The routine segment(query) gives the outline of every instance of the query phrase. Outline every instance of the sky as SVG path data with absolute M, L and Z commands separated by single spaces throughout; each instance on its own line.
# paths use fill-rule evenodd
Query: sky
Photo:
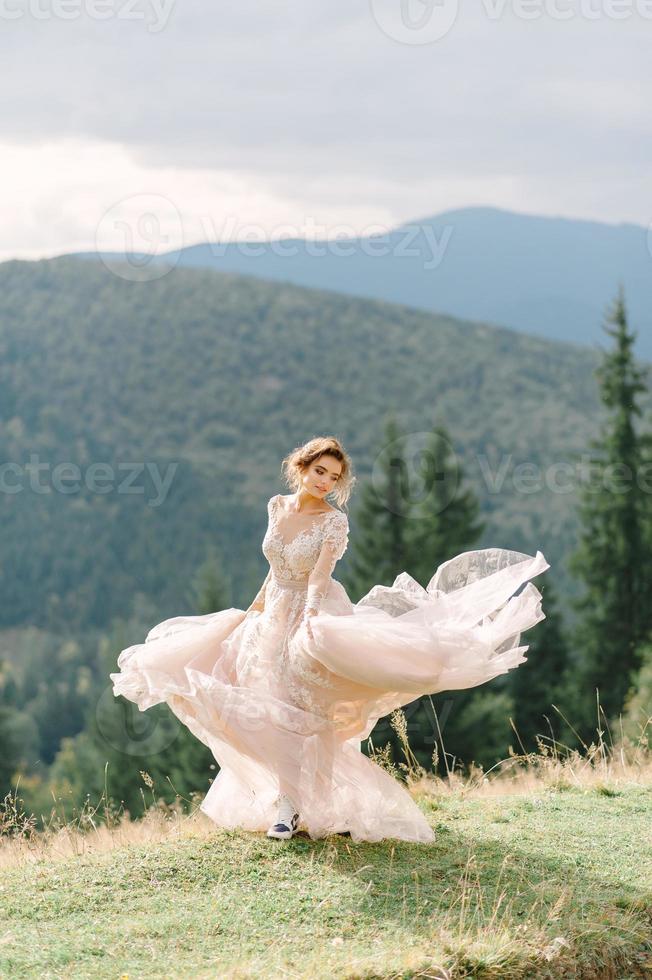
M 100 247 L 160 252 L 204 241 L 262 240 L 296 236 L 320 239 L 373 234 L 447 210 L 489 205 L 525 213 L 651 225 L 652 221 L 651 84 L 652 0 L 280 0 L 0 0 L 0 260 L 39 258 Z

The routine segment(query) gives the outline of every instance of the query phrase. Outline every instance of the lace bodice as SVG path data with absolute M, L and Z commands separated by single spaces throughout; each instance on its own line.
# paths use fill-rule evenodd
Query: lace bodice
M 261 547 L 270 567 L 264 582 L 249 609 L 266 615 L 255 619 L 243 642 L 243 660 L 248 666 L 241 671 L 241 679 L 252 676 L 251 671 L 261 670 L 266 686 L 277 684 L 295 704 L 317 715 L 322 713 L 317 692 L 331 687 L 327 671 L 309 662 L 310 658 L 302 654 L 301 649 L 292 649 L 293 638 L 309 608 L 319 607 L 333 584 L 331 577 L 335 564 L 344 554 L 348 545 L 348 518 L 344 512 L 334 509 L 319 514 L 291 513 L 286 511 L 278 494 L 268 500 L 268 527 Z M 259 662 L 259 646 L 276 643 L 274 658 Z
M 336 562 L 343 556 L 348 546 L 349 525 L 347 515 L 342 511 L 334 509 L 326 513 L 314 514 L 292 514 L 285 512 L 278 493 L 268 501 L 268 527 L 262 543 L 262 550 L 270 565 L 266 579 L 250 608 L 263 608 L 267 586 L 270 581 L 277 585 L 305 591 L 311 588 L 314 594 L 324 595 Z
M 269 523 L 262 547 L 263 552 L 268 560 L 274 577 L 281 581 L 306 582 L 319 563 L 323 550 L 329 558 L 324 564 L 328 568 L 327 575 L 331 574 L 337 560 L 343 556 L 348 544 L 348 520 L 346 514 L 336 509 L 324 514 L 290 514 L 285 512 L 278 494 L 268 501 Z

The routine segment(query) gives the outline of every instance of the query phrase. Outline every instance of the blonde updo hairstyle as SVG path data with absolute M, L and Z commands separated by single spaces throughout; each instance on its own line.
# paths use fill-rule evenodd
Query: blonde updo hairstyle
M 357 478 L 352 474 L 352 460 L 338 439 L 332 436 L 326 437 L 316 437 L 296 448 L 284 458 L 281 468 L 286 483 L 293 492 L 298 492 L 301 488 L 303 475 L 315 460 L 325 454 L 332 456 L 341 463 L 341 473 L 334 488 L 331 492 L 339 506 L 344 506 L 347 502 Z

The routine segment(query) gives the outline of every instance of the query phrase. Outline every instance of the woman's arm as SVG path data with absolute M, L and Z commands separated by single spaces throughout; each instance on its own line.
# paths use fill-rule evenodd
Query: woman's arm
M 343 555 L 348 545 L 348 520 L 344 512 L 339 512 L 341 516 L 334 518 L 325 535 L 318 559 L 309 577 L 305 609 L 305 616 L 315 615 L 319 611 L 322 601 L 328 590 L 332 573 L 337 562 Z
M 306 615 L 315 615 L 319 610 L 323 599 L 327 593 L 331 576 L 337 561 L 337 557 L 334 544 L 326 539 L 322 546 L 319 557 L 309 577 L 307 591 L 305 610 Z

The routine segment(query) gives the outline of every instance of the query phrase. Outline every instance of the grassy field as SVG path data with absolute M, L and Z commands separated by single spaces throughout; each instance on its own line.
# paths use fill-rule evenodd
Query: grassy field
M 411 788 L 438 835 L 433 845 L 354 843 L 344 835 L 317 842 L 301 835 L 288 842 L 269 841 L 264 835 L 218 830 L 200 811 L 185 817 L 178 808 L 154 807 L 142 821 L 123 820 L 84 832 L 69 825 L 38 835 L 6 835 L 0 849 L 0 976 L 5 977 L 146 978 L 153 977 L 430 977 L 537 978 L 556 977 L 635 978 L 652 976 L 652 767 L 647 756 L 633 760 L 538 759 L 536 765 L 516 764 L 495 778 L 423 778 Z

